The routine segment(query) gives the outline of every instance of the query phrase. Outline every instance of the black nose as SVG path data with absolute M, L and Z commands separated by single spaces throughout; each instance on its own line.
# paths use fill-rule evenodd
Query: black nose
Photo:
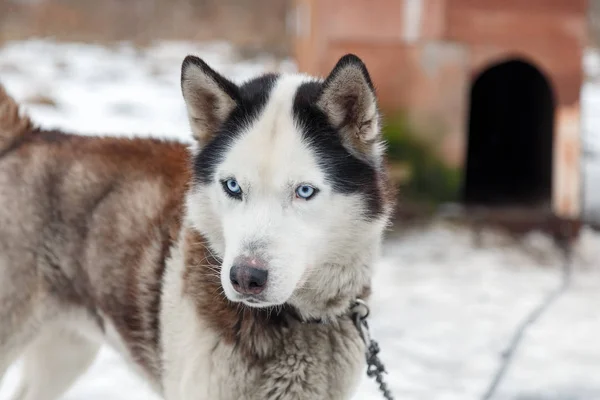
M 248 265 L 242 264 L 240 265 L 234 265 L 230 271 L 230 280 L 235 290 L 242 294 L 258 294 L 262 292 L 266 286 L 268 275 L 268 271 L 265 269 L 260 269 Z

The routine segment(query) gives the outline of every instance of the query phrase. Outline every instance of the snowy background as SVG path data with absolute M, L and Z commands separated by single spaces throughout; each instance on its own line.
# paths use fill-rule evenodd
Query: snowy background
M 512 237 L 490 230 L 483 230 L 478 237 L 466 228 L 435 220 L 427 226 L 390 233 L 375 279 L 371 321 L 372 333 L 382 347 L 382 358 L 389 370 L 388 380 L 397 399 L 416 400 L 448 399 L 467 400 L 480 398 L 501 360 L 501 355 L 518 324 L 560 281 L 561 255 L 547 236 L 535 233 L 522 237 Z M 15 97 L 24 104 L 35 121 L 48 128 L 57 127 L 85 134 L 147 135 L 191 140 L 179 87 L 179 70 L 182 59 L 188 52 L 200 55 L 216 69 L 237 80 L 242 80 L 263 71 L 294 71 L 293 63 L 265 56 L 252 60 L 241 60 L 226 42 L 201 45 L 166 41 L 143 49 L 124 44 L 110 47 L 76 44 L 58 44 L 48 41 L 11 42 L 0 49 L 0 80 Z M 571 288 L 527 334 L 496 399 L 535 400 L 600 400 L 600 234 L 585 229 L 575 251 L 574 279 Z M 153 400 L 157 398 L 111 349 L 104 348 L 94 365 L 64 396 L 63 400 Z M 600 56 L 589 51 L 584 59 L 589 77 L 582 94 L 586 183 L 586 206 L 600 203 L 600 189 L 594 194 L 591 184 L 600 181 L 600 115 L 596 110 L 600 110 Z M 18 383 L 18 363 L 8 374 L 0 390 L 0 400 L 7 400 Z M 364 378 L 355 400 L 380 399 L 374 383 Z

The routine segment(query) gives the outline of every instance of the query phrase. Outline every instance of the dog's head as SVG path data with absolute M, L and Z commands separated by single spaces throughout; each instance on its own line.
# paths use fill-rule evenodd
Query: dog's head
M 220 273 L 223 290 L 229 300 L 253 307 L 266 307 L 289 304 L 306 317 L 322 317 L 342 312 L 369 283 L 371 265 L 378 248 L 391 208 L 388 183 L 383 162 L 384 149 L 380 135 L 380 117 L 373 85 L 363 62 L 356 56 L 348 55 L 341 58 L 329 76 L 323 80 L 300 75 L 265 75 L 236 86 L 197 57 L 187 56 L 182 65 L 182 88 L 192 130 L 199 147 L 194 158 L 194 181 L 187 199 L 188 216 L 192 224 L 208 239 L 211 249 L 222 261 Z

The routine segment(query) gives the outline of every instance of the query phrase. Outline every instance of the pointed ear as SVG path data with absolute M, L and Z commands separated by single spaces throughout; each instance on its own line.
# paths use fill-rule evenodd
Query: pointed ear
M 317 105 L 328 116 L 330 121 L 339 131 L 346 146 L 351 150 L 359 155 L 370 157 L 378 155 L 379 150 L 380 126 L 380 118 L 375 91 L 370 77 L 366 67 L 360 58 L 352 54 L 348 54 L 341 58 L 325 81 Z
M 181 73 L 181 86 L 184 99 L 187 107 L 189 120 L 194 137 L 202 144 L 210 140 L 236 105 L 238 97 L 238 86 L 209 67 L 204 61 L 197 57 L 189 55 L 183 61 Z

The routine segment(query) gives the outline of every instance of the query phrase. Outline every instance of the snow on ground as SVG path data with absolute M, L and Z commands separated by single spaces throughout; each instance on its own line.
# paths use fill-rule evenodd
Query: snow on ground
M 279 62 L 267 56 L 251 61 L 237 62 L 233 49 L 226 43 L 213 43 L 202 45 L 174 42 L 162 42 L 150 48 L 140 49 L 125 43 L 109 48 L 86 44 L 58 44 L 46 41 L 10 42 L 0 50 L 0 80 L 17 99 L 27 103 L 32 113 L 47 126 L 55 126 L 87 134 L 99 133 L 148 135 L 191 140 L 179 83 L 181 63 L 186 54 L 198 54 L 217 70 L 240 81 L 269 70 L 287 70 L 294 67 L 290 62 Z M 55 104 L 47 105 L 46 99 L 52 100 Z
M 550 291 L 559 284 L 561 257 L 549 239 L 541 234 L 530 234 L 524 238 L 512 239 L 492 231 L 484 231 L 479 241 L 468 229 L 436 221 L 430 226 L 390 235 L 375 277 L 371 324 L 373 337 L 380 342 L 383 360 L 389 369 L 388 380 L 398 399 L 417 400 L 444 399 L 469 400 L 481 397 L 500 361 L 502 352 L 520 320 Z M 36 121 L 47 127 L 55 126 L 87 134 L 100 133 L 175 137 L 185 141 L 191 140 L 179 89 L 179 71 L 181 60 L 189 52 L 198 54 L 230 77 L 239 80 L 267 70 L 293 70 L 293 65 L 266 57 L 252 61 L 241 61 L 227 44 L 194 45 L 183 43 L 161 43 L 146 49 L 137 49 L 126 44 L 109 48 L 87 45 L 31 41 L 11 43 L 0 49 L 0 81 L 20 100 L 24 102 Z M 600 267 L 600 235 L 586 230 L 576 252 L 574 281 L 571 288 L 526 335 L 522 347 L 498 393 L 497 399 L 534 400 L 581 400 L 600 399 L 600 347 L 597 339 L 600 334 Z M 64 396 L 63 400 L 152 400 L 157 398 L 137 376 L 133 374 L 114 351 L 106 347 L 91 368 Z M 6 400 L 17 384 L 19 371 L 17 365 L 10 370 L 0 391 L 0 400 Z M 374 383 L 364 377 L 355 400 L 380 399 Z M 584 90 L 584 111 L 600 97 L 600 87 L 591 82 Z

